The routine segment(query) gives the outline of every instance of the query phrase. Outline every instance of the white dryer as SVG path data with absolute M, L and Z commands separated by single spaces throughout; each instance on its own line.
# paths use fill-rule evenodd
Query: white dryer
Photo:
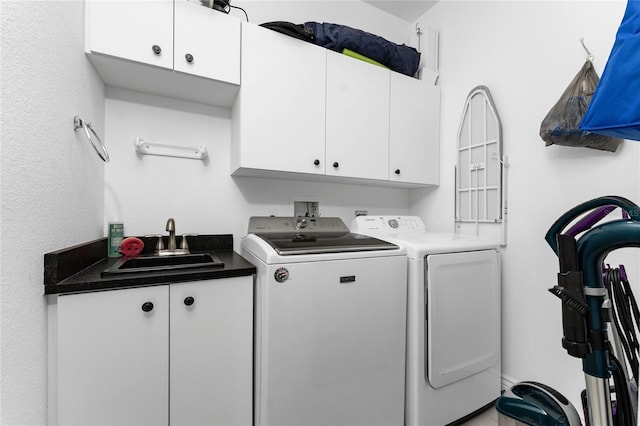
M 455 234 L 430 233 L 426 231 L 423 221 L 416 216 L 359 216 L 352 221 L 351 232 L 373 236 L 396 244 L 406 249 L 408 258 L 408 281 L 405 426 L 443 426 L 457 421 L 493 403 L 501 394 L 500 259 L 497 242 Z

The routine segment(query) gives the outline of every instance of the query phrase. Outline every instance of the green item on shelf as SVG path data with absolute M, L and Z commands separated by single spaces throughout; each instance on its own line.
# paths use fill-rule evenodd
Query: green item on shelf
M 344 48 L 346 49 L 343 49 L 342 53 L 346 55 L 366 62 L 388 69 L 386 66 L 374 60 L 369 58 L 349 49 Z

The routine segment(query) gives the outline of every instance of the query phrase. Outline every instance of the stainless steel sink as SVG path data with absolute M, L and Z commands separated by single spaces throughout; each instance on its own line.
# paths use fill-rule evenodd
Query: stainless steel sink
M 144 256 L 128 258 L 122 258 L 102 272 L 102 276 L 138 273 L 143 273 L 180 270 L 211 267 L 223 267 L 224 263 L 216 255 L 207 253 L 201 253 L 197 254 L 193 254 L 162 256 Z

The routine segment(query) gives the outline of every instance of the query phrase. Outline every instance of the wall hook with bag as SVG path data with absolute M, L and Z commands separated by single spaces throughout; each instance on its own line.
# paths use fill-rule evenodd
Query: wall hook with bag
M 555 145 L 582 147 L 615 152 L 622 139 L 596 134 L 580 129 L 580 123 L 588 108 L 599 81 L 599 78 L 590 59 L 588 57 L 584 64 L 556 103 L 542 121 L 539 134 L 545 142 L 546 146 Z

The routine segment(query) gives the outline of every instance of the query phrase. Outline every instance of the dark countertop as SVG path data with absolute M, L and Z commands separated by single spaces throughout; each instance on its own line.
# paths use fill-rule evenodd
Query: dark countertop
M 154 285 L 245 276 L 256 274 L 256 268 L 241 256 L 233 251 L 233 235 L 223 235 L 204 235 L 190 236 L 188 240 L 191 253 L 215 253 L 225 266 L 211 267 L 204 267 L 192 269 L 129 274 L 102 277 L 101 272 L 122 258 L 107 258 L 107 238 L 102 238 L 75 246 L 44 254 L 44 294 L 58 294 Z M 141 255 L 148 255 L 153 253 L 157 238 L 139 237 L 144 241 L 145 247 Z M 168 238 L 164 236 L 165 246 Z

